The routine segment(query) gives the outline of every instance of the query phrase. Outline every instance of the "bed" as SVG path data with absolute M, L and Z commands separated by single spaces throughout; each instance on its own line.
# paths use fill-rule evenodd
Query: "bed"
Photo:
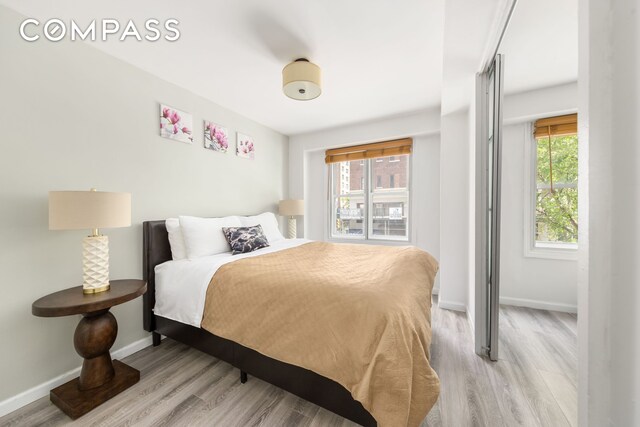
M 426 414 L 437 398 L 439 387 L 438 378 L 428 365 L 418 368 L 410 368 L 418 374 L 400 374 L 389 383 L 373 384 L 378 377 L 365 367 L 366 373 L 370 378 L 364 386 L 360 384 L 363 393 L 356 392 L 356 388 L 350 386 L 351 382 L 342 379 L 359 365 L 353 364 L 342 377 L 332 375 L 331 371 L 323 370 L 288 355 L 287 348 L 281 349 L 287 341 L 307 340 L 305 345 L 332 354 L 336 350 L 329 345 L 323 350 L 323 341 L 301 335 L 289 336 L 285 328 L 275 326 L 278 330 L 261 329 L 261 323 L 268 325 L 268 321 L 256 323 L 244 336 L 235 331 L 239 325 L 232 314 L 242 309 L 243 301 L 252 304 L 252 288 L 247 285 L 250 280 L 238 275 L 239 270 L 231 271 L 227 267 L 243 263 L 253 271 L 281 258 L 285 248 L 288 257 L 298 253 L 313 253 L 330 247 L 316 246 L 306 242 L 288 242 L 282 252 L 271 251 L 262 255 L 227 264 L 218 269 L 207 289 L 206 308 L 201 327 L 197 321 L 182 318 L 169 310 L 166 305 L 158 304 L 156 313 L 156 267 L 168 264 L 172 257 L 165 221 L 148 221 L 143 223 L 144 248 L 143 259 L 144 277 L 149 287 L 143 302 L 143 320 L 145 330 L 152 332 L 154 345 L 160 345 L 160 336 L 164 335 L 221 359 L 240 369 L 242 382 L 247 381 L 247 375 L 255 376 L 357 423 L 364 426 L 387 425 L 401 425 L 386 416 L 385 410 L 393 412 L 393 408 L 380 410 L 386 402 L 375 401 L 361 396 L 376 388 L 389 393 L 386 397 L 391 403 L 396 380 L 400 381 L 400 389 L 423 389 L 425 393 L 416 393 L 406 405 L 420 406 L 417 415 L 412 413 L 404 418 L 401 424 L 417 425 L 416 420 Z M 411 358 L 403 365 L 424 364 L 428 357 L 428 347 L 430 343 L 430 322 L 427 317 L 425 328 L 427 332 L 418 334 L 420 339 L 408 338 L 411 343 L 408 348 L 421 357 Z M 225 277 L 230 282 L 236 279 L 231 288 L 239 291 L 234 302 L 230 299 L 221 305 L 214 304 L 225 298 L 223 293 L 213 296 L 210 292 L 223 292 L 224 288 L 218 281 Z M 283 276 L 282 271 L 274 271 L 269 286 L 277 291 L 287 280 L 276 280 Z M 300 276 L 300 283 L 306 283 L 305 292 L 319 291 L 312 278 Z M 432 278 L 421 295 L 429 298 L 427 311 L 429 312 Z M 404 329 L 410 333 L 395 333 L 392 339 L 398 339 L 397 335 L 415 335 L 414 326 Z M 357 323 L 360 316 L 357 311 L 348 321 Z M 271 304 L 269 312 L 277 312 L 277 305 Z M 220 334 L 210 332 L 219 324 Z M 372 413 L 378 413 L 377 418 L 385 421 L 377 423 Z M 278 337 L 274 339 L 259 339 L 268 335 Z M 391 390 L 385 390 L 385 384 L 391 384 Z M 264 354 L 276 354 L 280 357 L 270 357 Z M 247 334 L 257 341 L 255 346 Z M 385 357 L 384 351 L 375 358 Z M 223 310 L 228 304 L 231 312 Z M 373 410 L 366 410 L 362 402 Z M 264 274 L 266 284 L 269 274 Z M 229 324 L 225 330 L 223 323 Z M 416 403 L 413 398 L 421 400 Z

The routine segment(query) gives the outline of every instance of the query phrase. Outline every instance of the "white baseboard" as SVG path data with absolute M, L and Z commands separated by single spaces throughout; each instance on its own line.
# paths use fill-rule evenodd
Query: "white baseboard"
M 49 395 L 50 390 L 69 381 L 79 375 L 81 367 L 78 367 L 54 378 L 31 388 L 16 395 L 8 398 L 0 402 L 0 417 L 1 417 L 41 398 Z M 112 359 L 121 359 L 130 355 L 142 349 L 152 345 L 152 337 L 150 336 L 144 338 L 111 352 Z
M 438 306 L 443 309 L 451 310 L 455 311 L 466 312 L 466 305 L 458 302 L 446 301 L 439 299 L 438 300 Z
M 439 295 L 439 287 L 434 287 L 432 290 L 432 295 Z
M 555 311 L 565 312 L 572 313 L 577 313 L 577 306 L 568 304 L 551 302 L 536 300 L 518 298 L 506 297 L 500 297 L 500 304 L 504 305 L 508 305 Z

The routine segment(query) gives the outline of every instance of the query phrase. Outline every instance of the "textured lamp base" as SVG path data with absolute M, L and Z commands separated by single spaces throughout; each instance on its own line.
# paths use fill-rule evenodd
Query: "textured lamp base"
M 296 218 L 292 216 L 288 218 L 288 237 L 289 239 L 293 239 L 297 237 L 297 223 Z
M 88 294 L 97 293 L 109 290 L 109 259 L 108 236 L 96 235 L 98 236 L 88 236 L 83 239 L 83 293 Z

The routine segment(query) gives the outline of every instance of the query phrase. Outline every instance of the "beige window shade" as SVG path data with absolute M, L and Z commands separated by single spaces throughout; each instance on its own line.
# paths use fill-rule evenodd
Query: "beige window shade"
M 326 150 L 325 163 L 333 163 L 382 157 L 411 154 L 412 150 L 412 138 L 403 139 L 381 142 L 334 149 Z
M 569 115 L 559 116 L 542 119 L 537 120 L 534 125 L 534 134 L 535 138 L 539 138 L 553 136 L 559 136 L 577 134 L 578 130 L 577 125 L 577 114 L 571 114 Z

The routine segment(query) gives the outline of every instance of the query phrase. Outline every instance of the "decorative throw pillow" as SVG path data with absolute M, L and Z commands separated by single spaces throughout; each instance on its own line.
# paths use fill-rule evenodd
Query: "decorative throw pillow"
M 222 230 L 231 248 L 233 255 L 242 253 L 246 253 L 269 246 L 269 243 L 260 224 L 255 226 L 239 227 L 223 227 Z

